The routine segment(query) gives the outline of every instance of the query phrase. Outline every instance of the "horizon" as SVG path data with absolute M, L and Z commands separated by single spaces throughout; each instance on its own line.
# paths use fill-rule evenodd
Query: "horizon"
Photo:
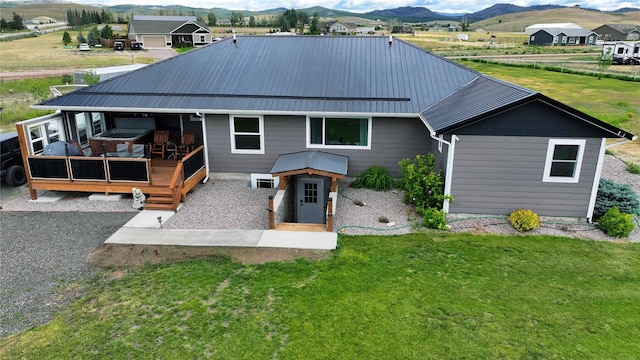
M 571 0 L 517 0 L 513 1 L 475 0 L 402 0 L 401 2 L 390 0 L 274 0 L 267 1 L 261 0 L 240 1 L 236 0 L 192 0 L 189 5 L 180 4 L 178 0 L 104 0 L 99 2 L 95 0 L 77 0 L 73 1 L 58 1 L 62 3 L 73 3 L 86 5 L 103 6 L 129 5 L 152 6 L 158 6 L 162 7 L 176 5 L 207 9 L 218 8 L 243 11 L 263 11 L 278 8 L 301 9 L 319 6 L 331 9 L 359 13 L 365 13 L 377 10 L 384 10 L 410 6 L 425 8 L 437 13 L 452 14 L 474 13 L 485 9 L 497 4 L 510 4 L 525 7 L 537 5 L 556 5 L 570 7 L 578 5 L 582 8 L 604 11 L 612 11 L 624 8 L 637 8 L 640 4 L 630 1 L 616 0 L 606 1 L 604 5 L 602 0 L 585 0 L 578 2 Z M 44 1 L 33 1 L 28 0 L 25 2 L 40 3 Z

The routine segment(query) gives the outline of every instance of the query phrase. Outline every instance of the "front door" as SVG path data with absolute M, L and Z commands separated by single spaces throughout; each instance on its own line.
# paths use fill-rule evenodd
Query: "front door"
M 325 223 L 324 196 L 324 179 L 306 178 L 297 178 L 297 185 L 296 197 L 297 203 L 297 223 L 316 223 L 320 224 Z

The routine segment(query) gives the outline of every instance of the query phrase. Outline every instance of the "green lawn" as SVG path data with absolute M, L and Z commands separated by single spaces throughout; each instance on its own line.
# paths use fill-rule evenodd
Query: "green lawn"
M 640 134 L 640 83 L 636 82 L 605 78 L 599 79 L 592 76 L 569 74 L 536 69 L 465 61 L 459 62 L 465 66 L 502 80 L 534 90 L 604 121 L 619 127 L 634 134 Z
M 549 237 L 509 237 L 435 233 L 398 236 L 339 236 L 340 247 L 330 259 L 244 266 L 225 259 L 187 262 L 142 268 L 116 280 L 106 280 L 110 272 L 105 270 L 90 288 L 88 296 L 77 301 L 48 324 L 0 340 L 0 358 L 165 359 L 209 358 L 224 359 L 419 359 L 439 358 L 474 359 L 512 358 L 633 359 L 640 353 L 640 244 L 611 243 Z

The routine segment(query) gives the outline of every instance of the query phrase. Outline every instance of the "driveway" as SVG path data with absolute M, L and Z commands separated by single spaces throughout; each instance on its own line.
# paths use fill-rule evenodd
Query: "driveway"
M 0 211 L 0 337 L 50 321 L 57 310 L 82 294 L 85 281 L 96 275 L 98 270 L 88 265 L 86 258 L 90 251 L 99 245 L 135 215 L 131 212 L 90 213 L 68 212 L 12 212 Z

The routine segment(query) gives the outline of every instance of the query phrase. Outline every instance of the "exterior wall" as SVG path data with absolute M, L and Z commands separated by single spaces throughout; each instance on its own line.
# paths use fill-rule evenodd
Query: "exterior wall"
M 592 30 L 598 34 L 598 39 L 605 41 L 614 41 L 625 40 L 626 34 L 618 31 L 606 25 L 604 25 Z
M 498 214 L 508 214 L 515 209 L 524 208 L 530 209 L 542 216 L 586 217 L 598 160 L 601 142 L 601 138 L 587 138 L 580 176 L 578 183 L 556 183 L 542 182 L 549 138 L 543 137 L 458 135 L 452 175 L 452 193 L 454 199 L 449 208 L 449 213 Z
M 530 35 L 529 42 L 530 45 L 552 45 L 553 43 L 553 36 L 545 31 L 542 30 Z
M 398 162 L 404 158 L 413 158 L 418 153 L 423 154 L 427 153 L 432 145 L 427 128 L 422 123 L 419 119 L 389 118 L 372 118 L 372 137 L 370 150 L 328 149 L 312 149 L 306 148 L 306 118 L 302 116 L 264 116 L 264 132 L 265 154 L 231 154 L 229 115 L 207 115 L 206 119 L 208 148 L 208 153 L 211 172 L 245 173 L 269 173 L 279 156 L 283 154 L 309 150 L 316 150 L 348 156 L 349 160 L 348 176 L 353 176 L 367 169 L 370 165 L 374 164 L 386 167 L 394 177 L 399 175 Z

